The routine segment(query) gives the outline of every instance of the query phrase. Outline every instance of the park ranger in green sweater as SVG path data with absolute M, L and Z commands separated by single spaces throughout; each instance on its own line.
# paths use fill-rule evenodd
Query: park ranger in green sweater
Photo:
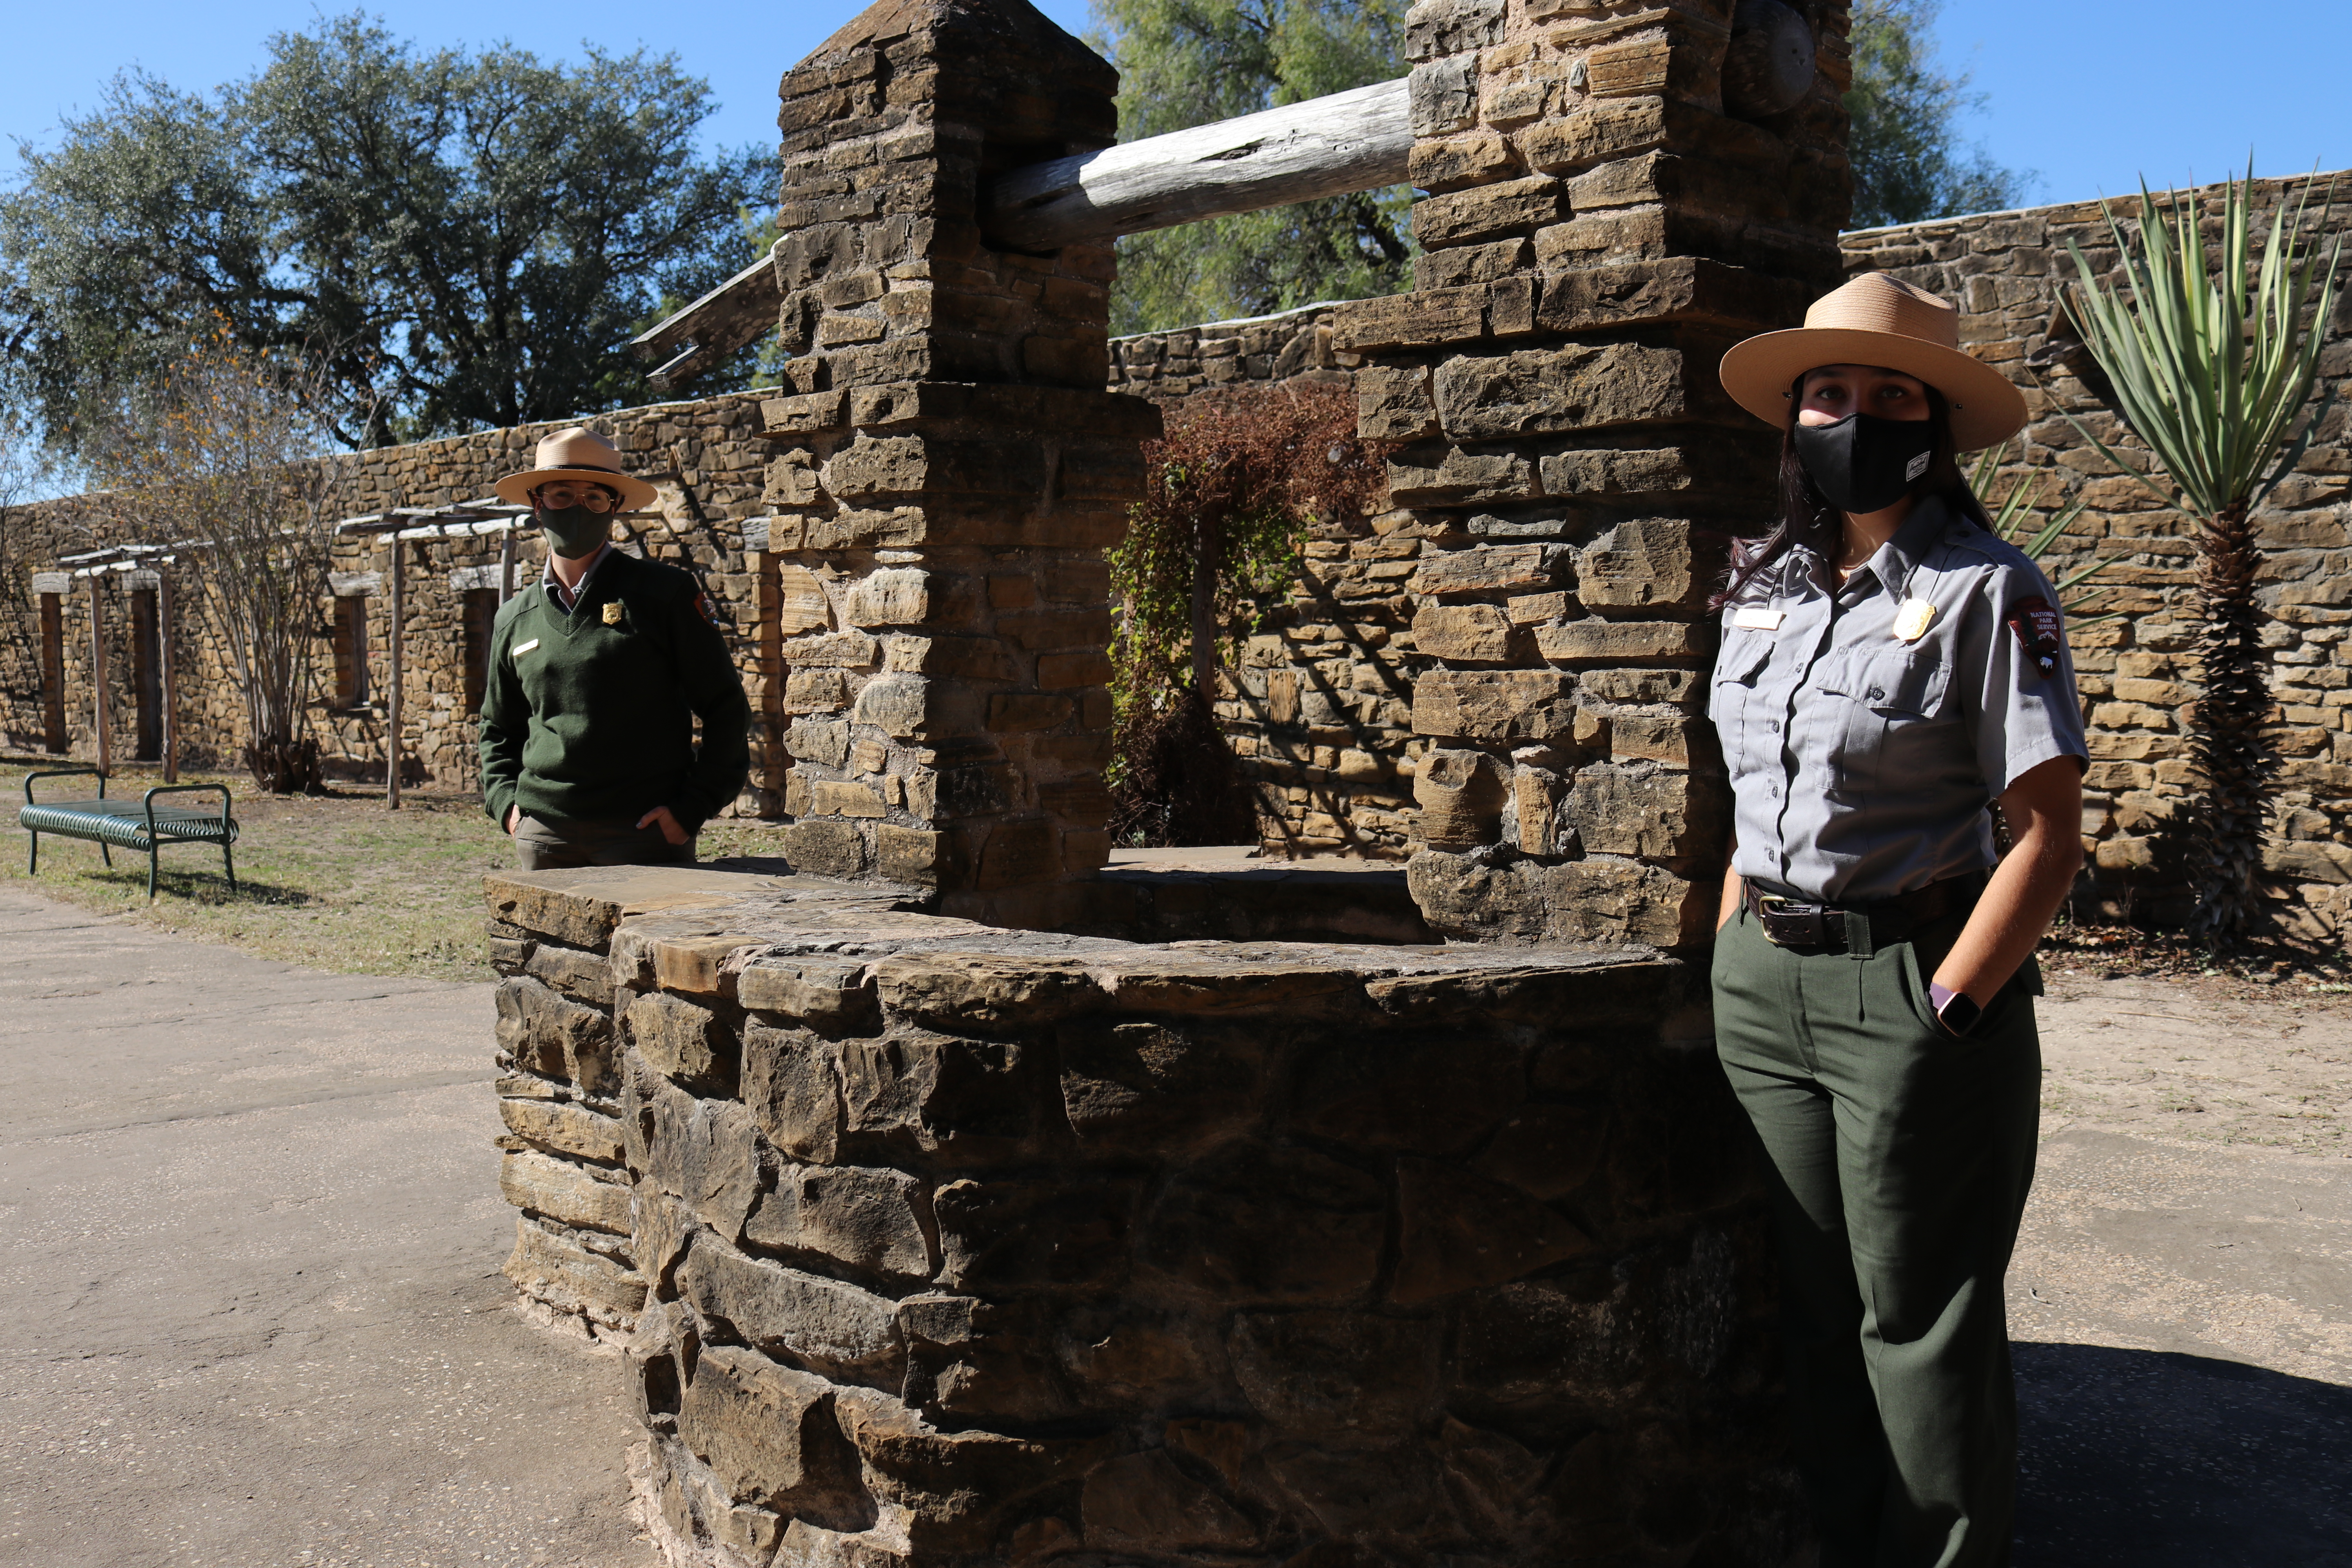
M 608 540 L 613 515 L 651 504 L 653 487 L 623 472 L 618 451 L 595 433 L 575 426 L 540 441 L 532 468 L 498 481 L 500 499 L 530 506 L 550 549 L 542 579 L 505 604 L 496 618 L 479 729 L 485 809 L 514 839 L 522 868 L 691 862 L 700 824 L 734 799 L 747 779 L 749 709 L 740 677 L 696 579 L 680 569 L 622 553 Z M 703 737 L 696 746 L 692 721 L 699 716 Z

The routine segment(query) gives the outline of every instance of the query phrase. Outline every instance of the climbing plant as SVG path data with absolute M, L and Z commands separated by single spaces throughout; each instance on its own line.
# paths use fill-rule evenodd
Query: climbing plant
M 1255 824 L 1213 712 L 1218 672 L 1236 664 L 1239 645 L 1297 575 L 1309 528 L 1318 517 L 1360 517 L 1380 506 L 1385 487 L 1384 446 L 1357 437 L 1354 394 L 1348 387 L 1296 382 L 1195 396 L 1170 410 L 1165 437 L 1146 448 L 1150 487 L 1131 512 L 1129 537 L 1108 555 L 1114 606 L 1112 830 L 1121 844 L 1218 844 L 1254 839 Z

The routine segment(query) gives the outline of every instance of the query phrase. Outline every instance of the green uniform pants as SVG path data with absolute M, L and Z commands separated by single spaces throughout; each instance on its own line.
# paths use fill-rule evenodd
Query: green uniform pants
M 1717 938 L 1712 973 L 1718 1054 L 1768 1158 L 1782 1277 L 1786 1363 L 1793 1427 L 1822 1543 L 1822 1568 L 1997 1568 L 2009 1563 L 2016 1476 L 2016 1419 L 2002 1284 L 2033 1172 L 2041 1058 L 2030 994 L 2039 989 L 2031 964 L 2002 989 L 1969 1038 L 1956 1041 L 1934 1024 L 1927 985 L 1967 918 L 1957 912 L 1898 942 L 1851 953 L 1802 952 L 1773 946 L 1745 908 Z

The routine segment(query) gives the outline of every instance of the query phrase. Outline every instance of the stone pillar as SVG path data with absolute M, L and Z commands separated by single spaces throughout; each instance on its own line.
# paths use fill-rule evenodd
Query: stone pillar
M 943 910 L 1017 925 L 1052 922 L 1108 857 L 1108 580 L 1100 551 L 1118 539 L 1143 480 L 1139 442 L 1159 433 L 1159 412 L 1142 400 L 1107 394 L 1108 291 L 1115 263 L 1107 243 L 1034 256 L 992 247 L 977 222 L 982 182 L 1005 169 L 1112 142 L 1116 72 L 1022 0 L 887 0 L 866 12 L 782 79 L 783 235 L 773 252 L 785 298 L 779 331 L 790 391 L 763 405 L 776 454 L 768 469 L 765 590 L 785 679 L 777 719 L 787 726 L 788 855 L 804 872 L 938 888 Z
M 1724 348 L 1747 333 L 1797 323 L 1807 301 L 1842 280 L 1836 237 L 1851 190 L 1843 155 L 1845 5 L 1823 0 L 1802 16 L 1819 44 L 1815 73 L 1790 108 L 1747 121 L 1725 112 L 1722 67 L 1733 30 L 1732 0 L 1684 0 L 1660 7 L 1574 0 L 1425 0 L 1409 14 L 1419 258 L 1415 292 L 1345 307 L 1334 340 L 1367 361 L 1359 381 L 1363 434 L 1406 443 L 1391 458 L 1392 495 L 1423 532 L 1412 641 L 1435 667 L 1416 682 L 1413 712 L 1422 839 L 1411 870 L 1430 924 L 1451 936 L 1518 942 L 1629 941 L 1682 949 L 1706 942 L 1729 818 L 1722 761 L 1701 715 L 1714 631 L 1704 607 L 1724 565 L 1727 537 L 1769 522 L 1776 442 L 1722 393 L 1715 370 Z

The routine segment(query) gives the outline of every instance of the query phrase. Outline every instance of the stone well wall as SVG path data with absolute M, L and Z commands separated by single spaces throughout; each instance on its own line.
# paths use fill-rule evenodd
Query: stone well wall
M 507 1195 L 521 1211 L 509 1273 L 533 1308 L 621 1344 L 646 1438 L 635 1468 L 673 1563 L 1360 1561 L 1778 1564 L 1794 1543 L 1791 1480 L 1781 1463 L 1758 1194 L 1689 964 L 1640 948 L 1559 952 L 1192 942 L 1171 947 L 983 928 L 844 883 L 637 868 L 492 878 Z

